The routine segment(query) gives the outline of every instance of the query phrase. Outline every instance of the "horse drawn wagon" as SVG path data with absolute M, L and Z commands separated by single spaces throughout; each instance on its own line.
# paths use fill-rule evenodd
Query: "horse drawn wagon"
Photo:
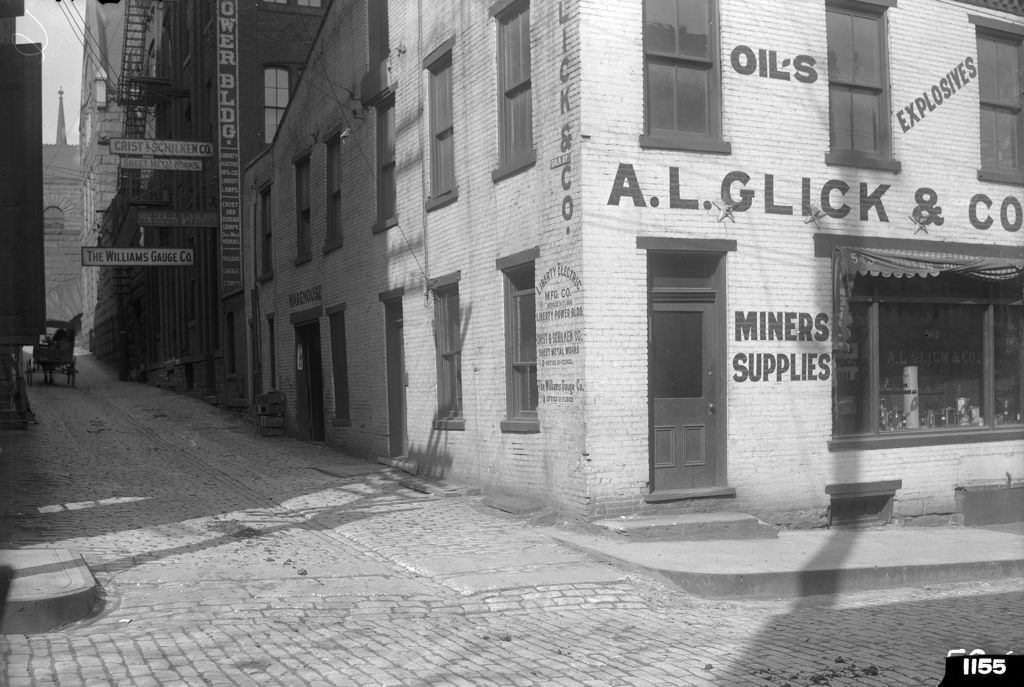
M 27 365 L 26 374 L 28 383 L 33 384 L 33 371 L 40 370 L 43 374 L 43 381 L 48 384 L 52 383 L 54 372 L 66 374 L 67 385 L 75 386 L 76 368 L 74 349 L 75 337 L 80 327 L 81 316 L 77 316 L 70 321 L 46 320 L 47 332 L 33 348 L 32 356 Z

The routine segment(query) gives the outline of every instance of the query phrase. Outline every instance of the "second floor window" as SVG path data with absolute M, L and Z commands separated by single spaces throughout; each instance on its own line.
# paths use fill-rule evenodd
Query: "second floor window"
M 978 56 L 980 112 L 981 162 L 980 177 L 988 180 L 1013 183 L 1024 183 L 1022 164 L 1022 137 L 1024 133 L 1024 114 L 1022 110 L 1022 93 L 1021 62 L 1022 36 L 979 31 L 977 38 Z
M 730 152 L 729 146 L 721 141 L 721 93 L 716 0 L 644 0 L 644 55 L 646 135 L 641 138 L 641 145 L 724 153 Z
M 429 97 L 431 142 L 430 146 L 431 164 L 431 200 L 454 193 L 455 187 L 452 91 L 452 56 L 450 48 L 428 66 L 429 74 Z
M 289 100 L 289 71 L 282 67 L 266 67 L 264 71 L 264 138 L 266 143 L 272 142 Z
M 377 115 L 377 156 L 378 168 L 377 191 L 378 229 L 384 229 L 397 223 L 397 195 L 396 184 L 394 99 L 392 98 L 378 106 Z
M 260 260 L 261 276 L 268 276 L 273 274 L 272 231 L 272 191 L 270 185 L 260 191 L 260 221 L 261 241 Z
M 326 199 L 327 207 L 327 219 L 326 240 L 328 247 L 335 247 L 340 245 L 342 240 L 341 210 L 341 139 L 340 134 L 330 139 L 327 144 L 326 168 L 327 195 Z
M 834 164 L 898 170 L 898 164 L 892 161 L 891 132 L 889 120 L 885 8 L 874 4 L 852 4 L 844 2 L 827 5 L 827 20 L 830 128 L 830 152 L 825 161 Z
M 311 224 L 310 201 L 310 157 L 305 157 L 295 163 L 295 193 L 297 229 L 296 233 L 297 241 L 297 259 L 303 259 L 311 257 Z
M 499 170 L 513 171 L 533 162 L 535 158 L 532 134 L 532 89 L 530 39 L 529 3 L 524 0 L 520 0 L 510 4 L 497 15 L 498 28 Z

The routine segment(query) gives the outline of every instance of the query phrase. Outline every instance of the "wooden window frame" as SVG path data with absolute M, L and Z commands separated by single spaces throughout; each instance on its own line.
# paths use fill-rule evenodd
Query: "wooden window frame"
M 708 56 L 701 57 L 656 51 L 650 46 L 650 37 L 646 29 L 646 17 L 650 0 L 644 0 L 642 30 L 643 34 L 644 134 L 639 137 L 639 145 L 643 148 L 667 149 L 718 154 L 731 154 L 731 144 L 723 140 L 722 123 L 722 92 L 718 0 L 705 0 L 710 24 L 708 33 L 709 39 Z M 708 87 L 706 96 L 708 128 L 707 135 L 676 130 L 654 129 L 651 124 L 651 87 L 650 66 L 653 62 L 686 69 L 707 71 Z
M 424 62 L 424 66 L 428 73 L 428 91 L 430 139 L 430 176 L 431 190 L 426 202 L 426 210 L 432 210 L 455 201 L 458 195 L 455 173 L 453 90 L 453 58 L 452 53 L 453 39 L 449 39 L 436 50 L 432 52 Z M 450 153 L 446 156 L 441 153 L 446 150 Z
M 1000 167 L 992 160 L 986 160 L 982 153 L 984 149 L 979 150 L 980 167 L 977 172 L 978 180 L 1024 186 L 1024 109 L 1021 95 L 1024 91 L 1024 27 L 972 15 L 968 18 L 976 27 L 976 38 L 978 46 L 979 94 L 979 137 L 983 134 L 983 122 L 982 117 L 986 110 L 995 110 L 1014 113 L 1017 121 L 1016 131 L 1017 143 L 1015 152 L 1016 162 L 1015 168 Z M 985 69 L 982 59 L 981 42 L 985 40 L 1007 44 L 1015 47 L 1017 63 L 1018 97 L 1016 104 L 987 98 L 981 87 L 980 73 Z
M 875 169 L 899 173 L 901 167 L 900 162 L 893 158 L 893 137 L 891 121 L 889 60 L 887 14 L 886 10 L 896 3 L 892 0 L 828 0 L 826 7 L 827 15 L 839 14 L 871 19 L 877 24 L 879 46 L 877 82 L 872 84 L 838 79 L 834 70 L 829 69 L 829 121 L 830 147 L 824 156 L 827 165 Z M 876 105 L 874 112 L 878 126 L 877 152 L 867 152 L 837 147 L 835 127 L 833 117 L 836 108 L 832 97 L 833 87 L 862 92 L 874 92 Z
M 343 246 L 342 205 L 342 197 L 341 136 L 339 132 L 328 139 L 326 145 L 326 160 L 325 165 L 326 189 L 325 200 L 326 232 L 324 253 Z
M 461 368 L 462 338 L 459 284 L 459 276 L 457 272 L 452 278 L 435 280 L 431 285 L 434 301 L 434 330 L 437 378 L 437 407 L 433 425 L 434 429 L 455 430 L 465 430 L 463 411 Z
M 269 144 L 273 142 L 291 97 L 291 74 L 289 69 L 282 65 L 269 64 L 264 66 L 263 70 L 264 80 L 264 92 L 263 96 L 264 114 L 264 143 Z M 281 88 L 280 83 L 275 83 L 272 87 L 267 84 L 267 75 L 272 72 L 279 74 L 284 74 L 286 83 L 283 90 L 285 95 L 284 104 L 280 103 L 276 97 L 274 103 L 270 102 L 270 88 L 276 94 L 280 94 Z M 271 132 L 268 119 L 271 112 L 275 113 L 276 120 L 273 127 L 273 132 Z
M 532 127 L 533 123 L 532 90 L 532 59 L 530 47 L 530 0 L 515 0 L 511 2 L 499 2 L 491 11 L 497 22 L 498 123 L 498 147 L 499 153 L 498 168 L 492 172 L 492 180 L 496 182 L 532 167 L 536 160 Z M 510 73 L 509 65 L 512 61 L 510 39 L 513 28 L 520 30 L 520 39 L 515 47 L 521 48 L 517 62 L 518 78 Z M 512 105 L 520 97 L 525 97 L 525 110 L 519 110 L 520 118 L 515 117 L 516 113 L 511 111 Z
M 332 424 L 336 426 L 351 426 L 350 394 L 347 352 L 347 337 L 345 317 L 345 306 L 330 307 L 326 313 L 328 317 L 330 330 L 332 372 L 334 388 L 334 419 Z
M 528 293 L 534 302 L 534 310 L 536 314 L 535 261 L 531 260 L 515 264 L 499 264 L 504 280 L 506 360 L 506 391 L 507 409 L 506 418 L 501 421 L 501 431 L 512 433 L 540 433 L 538 404 L 530 407 L 528 391 L 524 391 L 523 379 L 529 380 L 531 368 L 535 380 L 537 376 L 536 323 L 532 356 L 524 356 L 520 325 L 522 300 Z
M 296 265 L 308 261 L 312 258 L 312 248 L 311 195 L 311 157 L 308 153 L 294 161 L 295 212 L 296 216 Z M 305 184 L 300 184 L 304 170 Z
M 259 190 L 260 208 L 260 231 L 261 235 L 260 266 L 260 280 L 266 280 L 272 278 L 274 273 L 273 264 L 273 187 L 270 183 Z
M 393 95 L 377 103 L 376 142 L 377 172 L 376 177 L 376 198 L 377 220 L 373 231 L 384 231 L 398 224 L 397 197 L 397 183 L 395 145 L 396 128 L 395 123 L 395 99 Z M 390 188 L 385 184 L 390 179 Z
M 835 427 L 838 397 L 838 375 L 833 374 L 833 435 L 828 447 L 830 451 L 874 449 L 916 446 L 926 446 L 1024 439 L 1024 424 L 1011 424 L 1001 425 L 995 422 L 995 348 L 994 344 L 995 322 L 994 312 L 997 306 L 1012 305 L 1012 301 L 994 296 L 990 284 L 990 295 L 980 298 L 976 295 L 950 295 L 932 296 L 927 294 L 899 296 L 880 294 L 873 288 L 869 294 L 851 296 L 850 303 L 867 303 L 867 375 L 869 407 L 863 409 L 870 421 L 870 431 L 857 433 L 835 434 Z M 983 307 L 982 344 L 982 368 L 981 377 L 983 424 L 979 426 L 953 426 L 948 428 L 894 431 L 882 431 L 880 427 L 881 361 L 879 310 L 883 303 L 946 306 Z

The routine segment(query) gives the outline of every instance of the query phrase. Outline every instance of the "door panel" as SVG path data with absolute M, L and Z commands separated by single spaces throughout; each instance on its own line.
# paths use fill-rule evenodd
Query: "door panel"
M 717 457 L 719 424 L 716 403 L 716 384 L 714 326 L 715 305 L 711 303 L 687 303 L 655 302 L 651 314 L 651 339 L 650 386 L 653 411 L 653 454 L 652 458 L 653 486 L 655 491 L 696 488 L 716 485 L 718 471 Z

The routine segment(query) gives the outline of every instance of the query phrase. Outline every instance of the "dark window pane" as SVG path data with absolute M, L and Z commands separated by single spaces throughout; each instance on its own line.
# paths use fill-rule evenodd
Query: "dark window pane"
M 655 398 L 691 398 L 703 396 L 702 362 L 703 358 L 703 314 L 699 312 L 654 311 L 651 318 L 652 356 L 653 368 L 651 377 L 652 393 Z
M 1003 111 L 996 111 L 994 115 L 993 139 L 996 166 L 1006 169 L 1012 169 L 1017 167 L 1019 163 L 1018 157 L 1019 145 L 1019 115 L 1011 112 Z
M 710 28 L 708 0 L 678 0 L 678 40 L 677 51 L 680 55 L 710 58 L 710 47 L 711 43 L 709 34 Z
M 1024 308 L 1017 306 L 995 306 L 995 315 L 994 337 L 995 345 L 995 424 L 1020 424 L 1024 413 L 1021 377 L 1024 370 Z
M 698 69 L 677 68 L 675 72 L 676 81 L 677 121 L 676 126 L 679 131 L 691 133 L 709 134 L 708 109 L 707 95 L 708 91 L 708 76 L 706 70 Z
M 830 11 L 827 14 L 828 68 L 830 81 L 851 82 L 854 74 L 853 59 L 852 26 L 852 18 L 848 14 Z
M 676 5 L 676 0 L 648 0 L 645 4 L 645 34 L 646 46 L 648 50 L 666 53 L 675 53 Z
M 948 426 L 980 426 L 983 422 L 983 356 L 984 306 L 943 304 L 880 303 L 879 308 L 879 346 L 880 432 Z
M 881 50 L 879 25 L 881 19 L 869 17 L 852 16 L 852 36 L 853 80 L 860 85 L 882 86 L 880 77 L 881 71 L 880 58 Z
M 872 92 L 855 91 L 851 93 L 852 105 L 852 150 L 871 153 L 879 152 L 879 123 L 878 119 L 880 95 Z
M 849 351 L 836 351 L 835 356 L 836 365 L 835 374 L 835 433 L 841 435 L 863 433 L 871 433 L 873 426 L 869 413 L 870 407 L 870 362 L 868 307 L 866 303 L 852 303 L 851 308 L 852 322 L 850 328 Z
M 1015 107 L 1019 105 L 1021 91 L 1018 67 L 1018 45 L 1007 42 L 997 42 L 996 87 L 996 94 L 1000 103 Z
M 853 142 L 852 115 L 853 109 L 853 95 L 849 88 L 832 84 L 830 88 L 830 119 L 831 147 L 835 150 L 852 150 Z
M 988 38 L 979 36 L 978 43 L 979 75 L 979 92 L 982 100 L 991 101 L 995 100 L 998 92 L 998 78 L 997 47 L 996 42 Z

